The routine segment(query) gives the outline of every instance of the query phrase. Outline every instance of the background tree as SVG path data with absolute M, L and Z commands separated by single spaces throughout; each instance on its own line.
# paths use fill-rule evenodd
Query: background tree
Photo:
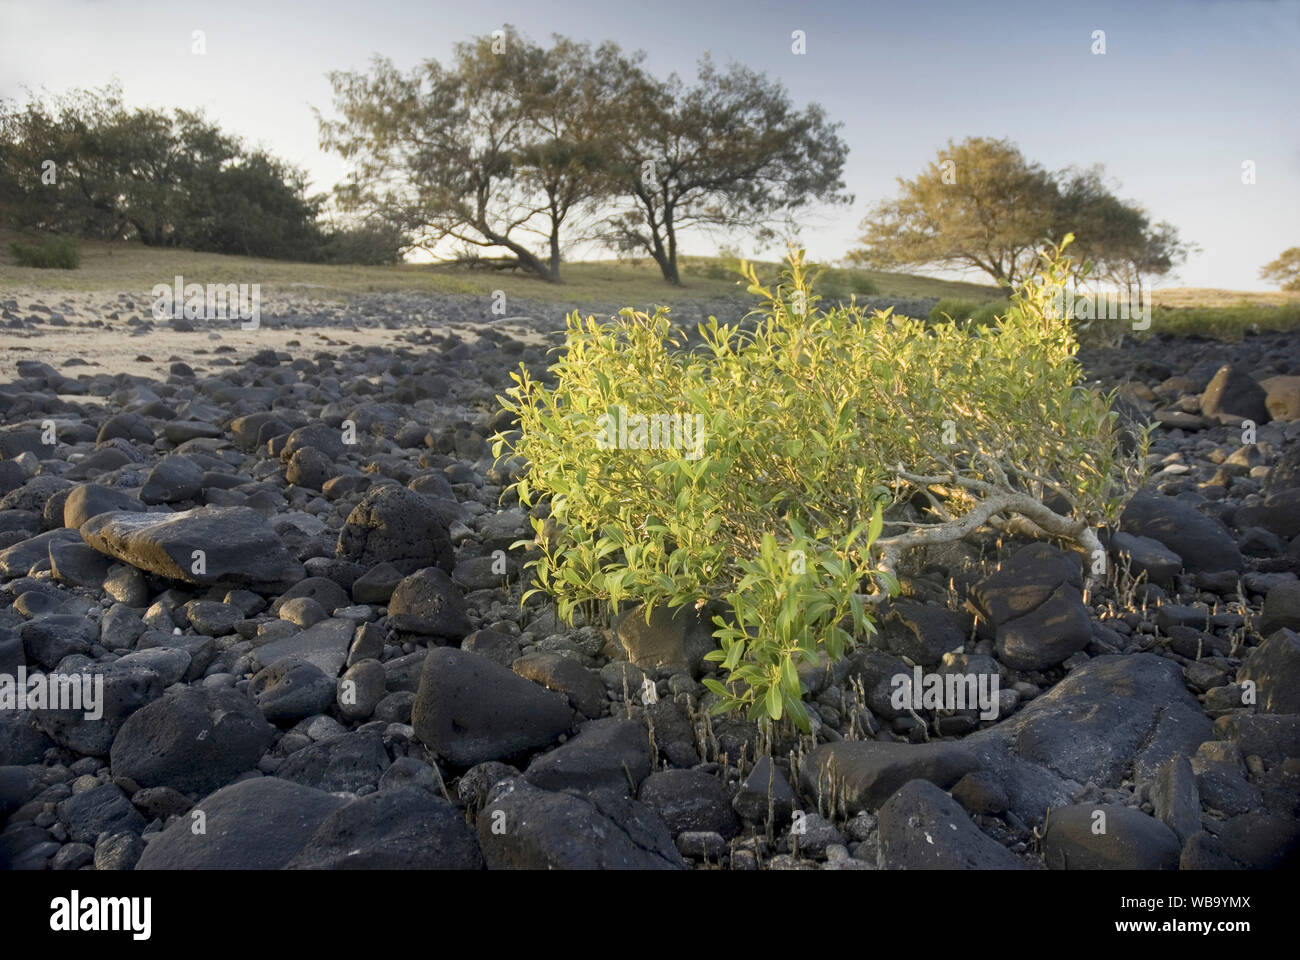
M 1068 168 L 1054 175 L 1027 161 L 1015 145 L 1005 140 L 970 138 L 959 144 L 949 143 L 923 173 L 910 181 L 900 179 L 900 196 L 878 204 L 863 223 L 865 248 L 850 254 L 850 259 L 880 268 L 931 266 L 981 269 L 1001 285 L 1016 285 L 1034 264 L 1035 252 L 1044 241 L 1060 244 L 1068 233 L 1075 236 L 1070 280 L 1080 282 L 1087 266 L 1091 278 L 1126 288 L 1130 299 L 1141 296 L 1144 278 L 1165 275 L 1197 248 L 1181 239 L 1176 228 L 1164 221 L 1154 224 L 1141 205 L 1119 199 L 1105 181 L 1101 164 L 1086 169 Z
M 532 47 L 533 61 L 529 81 L 520 91 L 523 113 L 527 120 L 526 140 L 517 153 L 516 164 L 523 185 L 541 196 L 544 208 L 541 234 L 547 247 L 549 272 L 558 279 L 562 252 L 561 227 L 569 233 L 567 243 L 596 239 L 592 229 L 599 206 L 608 196 L 607 160 L 616 150 L 621 130 L 610 120 L 611 110 L 625 98 L 630 87 L 639 81 L 641 55 L 626 56 L 615 43 L 606 43 L 597 48 L 556 35 L 549 50 Z
M 317 259 L 325 237 L 317 220 L 324 196 L 308 196 L 306 173 L 264 152 L 255 150 L 217 168 L 205 167 L 202 177 L 203 188 L 190 191 L 178 243 L 193 249 L 283 259 L 304 258 Z
M 1279 284 L 1280 288 L 1287 291 L 1300 291 L 1300 246 L 1287 249 L 1277 258 L 1262 268 L 1260 275 L 1261 279 Z
M 456 46 L 452 65 L 444 67 L 432 58 L 405 76 L 386 60 L 376 59 L 370 74 L 330 73 L 340 122 L 321 120 L 322 146 L 353 162 L 353 171 L 337 193 L 344 211 L 364 211 L 411 232 L 415 245 L 431 251 L 445 250 L 448 241 L 470 248 L 502 248 L 539 277 L 558 283 L 565 226 L 578 211 L 596 202 L 605 188 L 597 170 L 612 132 L 602 119 L 609 111 L 628 63 L 610 43 L 593 52 L 588 45 L 556 38 L 555 45 L 545 50 L 507 28 L 500 37 L 486 36 Z
M 1001 285 L 1015 285 L 1034 264 L 1038 243 L 1051 234 L 1059 207 L 1059 193 L 1052 176 L 1037 165 L 1027 161 L 1016 146 L 1005 139 L 969 138 L 958 145 L 950 140 L 926 170 L 910 181 L 899 178 L 900 196 L 879 203 L 863 222 L 865 247 L 849 255 L 852 260 L 880 269 L 920 266 L 980 269 Z
M 1059 196 L 1056 219 L 1050 239 L 1058 243 L 1066 234 L 1073 233 L 1076 239 L 1072 249 L 1076 257 L 1075 281 L 1085 262 L 1091 267 L 1090 277 L 1124 288 L 1130 301 L 1142 296 L 1145 278 L 1165 276 L 1197 249 L 1196 245 L 1182 240 L 1176 227 L 1164 221 L 1152 224 L 1146 211 L 1134 202 L 1120 200 L 1104 182 L 1104 169 L 1098 164 L 1087 170 L 1064 170 L 1057 177 Z
M 1104 169 L 1098 164 L 1085 170 L 1069 169 L 1061 172 L 1056 179 L 1058 197 L 1050 238 L 1058 243 L 1068 234 L 1073 234 L 1075 239 L 1072 245 L 1074 279 L 1078 281 L 1086 263 L 1092 266 L 1092 275 L 1105 277 L 1124 261 L 1129 253 L 1141 247 L 1147 219 L 1141 209 L 1121 201 L 1104 182 Z
M 24 107 L 8 100 L 0 104 L 0 208 L 5 220 L 20 228 L 109 240 L 137 239 L 148 245 L 183 247 L 212 252 L 307 260 L 318 259 L 323 236 L 317 221 L 322 198 L 308 195 L 305 173 L 226 134 L 196 111 L 127 110 L 115 83 L 99 91 L 77 90 L 48 100 L 32 97 Z M 46 161 L 52 162 L 53 183 L 43 177 Z
M 1142 297 L 1145 277 L 1166 277 L 1173 268 L 1185 262 L 1189 255 L 1199 250 L 1199 246 L 1181 239 L 1177 228 L 1165 221 L 1149 224 L 1144 214 L 1141 232 L 1134 246 L 1122 249 L 1108 258 L 1103 276 L 1118 286 L 1125 288 L 1130 302 Z
M 700 62 L 696 84 L 688 88 L 675 74 L 660 82 L 643 74 L 627 77 L 617 118 L 619 133 L 608 171 L 611 192 L 623 197 L 623 207 L 607 219 L 606 239 L 619 249 L 644 251 L 654 258 L 666 280 L 679 285 L 678 235 L 681 230 L 698 226 L 771 234 L 771 226 L 813 202 L 849 203 L 841 176 L 848 148 L 817 104 L 796 111 L 782 85 L 737 63 L 720 72 L 707 56 Z
M 128 118 L 117 85 L 109 85 L 99 91 L 77 90 L 47 100 L 31 96 L 23 106 L 12 100 L 0 101 L 0 203 L 5 221 L 17 227 L 59 233 L 70 233 L 96 239 L 121 239 L 131 231 L 120 204 L 129 157 Z

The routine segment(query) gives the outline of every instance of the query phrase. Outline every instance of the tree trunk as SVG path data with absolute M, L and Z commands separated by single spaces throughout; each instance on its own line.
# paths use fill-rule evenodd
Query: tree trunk
M 558 283 L 558 259 L 549 265 L 521 245 L 510 240 L 506 237 L 492 232 L 483 225 L 476 225 L 478 230 L 486 237 L 494 243 L 511 251 L 519 260 L 521 266 L 534 273 L 540 278 L 551 283 Z
M 650 251 L 661 271 L 663 278 L 672 285 L 681 286 L 677 265 L 674 258 L 656 238 L 655 248 Z
M 680 285 L 677 275 L 677 267 L 674 259 L 666 248 L 656 226 L 652 224 L 650 236 L 652 242 L 648 249 L 661 271 L 663 278 L 669 282 Z
M 666 234 L 668 246 L 667 253 L 667 266 L 664 270 L 664 277 L 667 281 L 675 286 L 682 286 L 678 269 L 677 258 L 677 249 L 673 216 L 673 203 L 665 203 L 664 218 L 664 229 Z
M 550 239 L 550 256 L 549 260 L 550 282 L 561 283 L 560 273 L 561 257 L 559 231 L 559 225 L 553 220 L 553 224 Z
M 542 279 L 551 283 L 558 283 L 558 264 L 554 271 L 550 266 L 528 251 L 511 243 L 509 246 L 519 259 L 522 266 L 535 273 Z

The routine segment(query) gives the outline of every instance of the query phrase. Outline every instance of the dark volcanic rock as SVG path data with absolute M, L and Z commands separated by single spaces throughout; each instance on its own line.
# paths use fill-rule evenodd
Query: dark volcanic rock
M 518 640 L 513 636 L 488 629 L 476 631 L 465 638 L 460 649 L 484 656 L 504 666 L 513 668 L 514 661 L 520 659 L 522 651 Z M 537 678 L 524 674 L 520 674 L 536 681 Z
M 1211 723 L 1186 687 L 1179 666 L 1172 661 L 1152 654 L 1096 657 L 1076 669 L 1048 693 L 1035 699 L 1011 718 L 964 738 L 962 746 L 977 753 L 983 766 L 1004 785 L 1013 812 L 1028 824 L 1041 822 L 1045 809 L 1067 803 L 1084 783 L 1117 788 L 1124 779 L 1150 780 L 1161 766 L 1177 755 L 1191 755 L 1200 743 L 1211 737 Z
M 331 614 L 340 607 L 349 606 L 349 599 L 347 591 L 333 580 L 319 576 L 313 576 L 296 583 L 276 599 L 270 606 L 270 612 L 275 615 L 282 616 L 281 610 L 288 601 L 300 598 L 308 598 L 316 601 L 326 614 Z
M 468 767 L 485 761 L 508 758 L 550 743 L 569 728 L 573 715 L 565 697 L 547 690 L 480 656 L 450 648 L 434 648 L 425 657 L 411 720 L 417 737 L 434 752 L 456 766 Z
M 1183 843 L 1201 829 L 1201 806 L 1196 777 L 1187 756 L 1177 756 L 1162 766 L 1151 786 L 1150 794 L 1155 816 L 1172 829 Z
M 304 848 L 329 815 L 349 801 L 339 796 L 274 777 L 259 777 L 232 784 L 200 800 L 194 807 L 203 814 L 204 826 L 202 833 L 192 830 L 195 820 L 190 816 L 181 818 L 150 841 L 137 865 L 136 870 L 167 869 L 271 870 L 284 868 Z
M 15 510 L 32 512 L 43 515 L 47 502 L 61 492 L 70 489 L 73 485 L 71 481 L 62 477 L 42 474 L 29 479 L 24 485 L 11 491 L 0 498 L 0 511 Z
M 1294 868 L 1300 861 L 1300 822 L 1271 814 L 1256 812 L 1237 816 L 1193 836 L 1185 846 L 1180 863 L 1180 869 L 1263 869 Z
M 133 413 L 123 412 L 111 417 L 102 425 L 96 438 L 96 444 L 102 444 L 111 439 L 118 438 L 143 444 L 153 444 L 155 437 L 153 431 L 143 418 Z
M 1268 591 L 1260 618 L 1259 631 L 1261 635 L 1268 636 L 1280 629 L 1300 630 L 1300 581 L 1292 581 L 1276 585 Z
M 798 800 L 785 775 L 772 762 L 770 757 L 762 756 L 741 785 L 732 802 L 733 808 L 739 816 L 752 822 L 765 823 L 769 820 L 769 807 L 774 826 L 778 827 L 789 821 L 794 810 L 798 805 Z
M 634 720 L 608 718 L 587 723 L 574 738 L 554 750 L 538 755 L 524 772 L 524 777 L 535 786 L 554 791 L 570 789 L 589 795 L 600 793 L 621 796 L 629 796 L 651 771 L 651 761 L 647 732 L 641 724 Z
M 1201 399 L 1201 410 L 1204 415 L 1212 417 L 1246 418 L 1261 424 L 1268 422 L 1271 418 L 1266 402 L 1268 394 L 1253 378 L 1230 365 L 1225 365 L 1219 369 L 1205 389 Z
M 129 778 L 142 786 L 169 786 L 187 794 L 206 794 L 252 768 L 271 742 L 273 730 L 247 696 L 230 688 L 207 689 L 191 687 L 176 691 L 133 713 L 115 737 L 110 756 L 113 775 Z
M 402 572 L 387 562 L 375 565 L 354 581 L 351 588 L 353 600 L 358 603 L 387 605 L 394 591 L 403 578 Z
M 565 694 L 576 709 L 586 717 L 597 718 L 604 712 L 607 702 L 604 684 L 598 673 L 584 667 L 573 659 L 556 653 L 543 651 L 529 654 L 512 661 L 511 668 L 518 674 L 549 689 Z M 481 635 L 487 631 L 477 631 Z
M 1276 631 L 1252 651 L 1238 672 L 1238 683 L 1250 681 L 1255 684 L 1258 708 L 1261 712 L 1276 714 L 1300 714 L 1300 634 L 1284 628 Z
M 961 806 L 939 787 L 928 780 L 909 780 L 879 810 L 879 843 L 878 864 L 881 869 L 997 870 L 1023 869 L 1025 865 L 1007 849 L 980 831 Z
M 324 484 L 333 476 L 335 468 L 330 459 L 314 447 L 302 447 L 295 451 L 285 468 L 285 478 L 288 483 L 320 491 Z
M 314 448 L 331 460 L 337 460 L 343 456 L 346 450 L 341 431 L 322 424 L 311 424 L 298 428 L 289 433 L 288 438 L 280 454 L 281 461 L 289 463 L 296 452 L 305 448 Z
M 1006 665 L 1023 670 L 1043 669 L 1059 663 L 1091 643 L 1092 633 L 1088 613 L 1082 602 L 1082 578 L 1078 560 L 1047 544 L 1037 543 L 1018 550 L 998 571 L 975 586 L 971 594 L 972 605 L 993 628 L 997 655 Z
M 392 593 L 388 606 L 388 622 L 394 629 L 436 638 L 458 644 L 474 629 L 467 617 L 464 600 L 459 589 L 444 570 L 433 567 L 427 567 L 416 571 L 403 579 Z
M 436 567 L 448 573 L 453 569 L 454 553 L 445 525 L 429 499 L 404 487 L 384 486 L 370 490 L 351 512 L 339 535 L 337 550 L 338 556 L 369 567 L 386 561 L 406 575 L 426 567 Z
M 287 865 L 289 869 L 386 869 L 477 870 L 485 867 L 476 836 L 459 811 L 445 800 L 419 788 L 407 787 L 372 794 L 356 800 L 329 814 L 302 850 Z
M 203 487 L 204 470 L 197 464 L 185 456 L 172 455 L 164 458 L 150 472 L 140 493 L 140 500 L 146 504 L 172 503 L 194 499 Z
M 76 586 L 99 589 L 112 565 L 112 560 L 85 544 L 69 540 L 53 540 L 48 548 L 52 576 L 58 581 Z
M 233 442 L 242 450 L 251 451 L 266 444 L 271 437 L 284 435 L 290 432 L 290 426 L 276 414 L 269 412 L 258 412 L 234 419 L 230 425 Z
M 0 572 L 9 577 L 23 576 L 29 573 L 34 565 L 48 563 L 50 545 L 56 543 L 79 543 L 80 537 L 75 530 L 55 529 L 18 542 L 0 551 Z
M 164 678 L 156 671 L 142 664 L 120 661 L 103 665 L 93 665 L 93 673 L 103 677 L 102 701 L 97 716 L 84 710 L 42 710 L 33 712 L 34 723 L 55 742 L 81 755 L 108 756 L 116 736 L 127 719 L 145 705 L 156 700 L 165 688 Z M 81 669 L 90 672 L 93 664 L 87 659 Z M 65 664 L 61 666 L 63 672 L 70 672 L 70 667 Z
M 921 744 L 910 744 L 869 741 L 839 741 L 818 746 L 800 765 L 800 779 L 803 793 L 813 798 L 820 795 L 842 797 L 850 813 L 876 810 L 903 785 L 915 779 L 924 779 L 946 789 L 979 766 L 979 761 L 973 752 L 963 744 L 941 742 Z
M 711 633 L 714 628 L 705 614 L 686 607 L 671 610 L 661 603 L 654 608 L 647 624 L 644 607 L 636 607 L 615 619 L 614 627 L 614 643 L 618 656 L 643 669 L 665 677 L 678 673 L 698 674 L 705 654 L 716 648 L 717 644 Z
M 97 484 L 81 484 L 70 491 L 64 503 L 63 514 L 63 525 L 70 528 L 78 529 L 89 519 L 100 514 L 118 511 L 144 512 L 145 506 L 139 499 L 123 491 Z
M 900 656 L 906 656 L 915 663 L 925 666 L 937 665 L 945 653 L 961 648 L 965 642 L 967 633 L 958 616 L 942 606 L 922 604 L 901 599 L 892 603 L 885 621 L 885 636 L 890 653 Z
M 4 821 L 14 812 L 30 800 L 38 791 L 37 774 L 26 766 L 20 765 L 0 765 L 0 822 Z
M 124 512 L 104 513 L 84 523 L 80 535 L 96 550 L 161 576 L 198 585 L 235 584 L 269 585 L 290 584 L 302 578 L 304 570 L 289 554 L 265 516 L 247 507 L 207 507 L 169 514 L 147 514 Z
M 1270 493 L 1300 488 L 1300 442 L 1292 441 L 1284 446 L 1281 456 L 1270 470 L 1265 483 L 1266 490 Z
M 1051 869 L 1130 869 L 1153 870 L 1178 868 L 1181 851 L 1179 838 L 1170 827 L 1136 809 L 1117 805 L 1084 803 L 1052 810 L 1043 844 L 1044 858 Z
M 347 652 L 355 631 L 355 625 L 352 621 L 341 618 L 331 618 L 314 624 L 306 630 L 294 633 L 256 648 L 252 653 L 254 659 L 262 668 L 284 659 L 301 660 L 310 662 L 329 678 L 336 678 L 347 657 Z
M 144 829 L 146 822 L 119 787 L 111 783 L 106 783 L 80 794 L 76 794 L 58 803 L 59 818 L 67 825 L 70 838 L 77 843 L 93 843 L 101 832 L 113 833 L 126 832 L 138 833 Z
M 307 661 L 283 658 L 260 670 L 249 683 L 248 694 L 267 719 L 274 723 L 290 723 L 325 711 L 335 699 L 335 681 L 326 675 L 315 665 Z
M 1148 537 L 1138 536 L 1120 531 L 1113 536 L 1110 545 L 1111 556 L 1121 563 L 1127 563 L 1130 574 L 1135 577 L 1145 573 L 1147 582 L 1167 586 L 1182 569 L 1182 558 L 1159 541 Z
M 1176 553 L 1190 572 L 1214 572 L 1226 570 L 1242 570 L 1244 565 L 1240 551 L 1227 529 L 1219 522 L 1201 513 L 1194 507 L 1180 500 L 1143 491 L 1134 496 L 1125 508 L 1121 517 L 1121 527 L 1125 532 L 1155 539 Z
M 1300 489 L 1290 489 L 1271 493 L 1260 503 L 1244 506 L 1237 510 L 1233 517 L 1233 525 L 1242 530 L 1252 527 L 1261 527 L 1281 537 L 1290 538 L 1300 534 Z
M 381 663 L 374 659 L 362 659 L 352 664 L 338 681 L 335 691 L 335 699 L 341 716 L 346 720 L 363 720 L 371 716 L 386 694 L 387 675 Z
M 520 777 L 503 781 L 491 789 L 477 821 L 479 843 L 489 869 L 679 869 L 685 867 L 666 826 L 646 805 L 628 799 L 590 798 L 541 790 Z
M 50 615 L 24 623 L 20 629 L 20 635 L 29 661 L 52 671 L 68 655 L 88 653 L 93 642 L 97 639 L 95 625 L 81 617 L 70 615 Z
M 356 792 L 364 787 L 375 788 L 391 761 L 384 746 L 381 732 L 365 729 L 313 743 L 291 754 L 276 772 L 277 776 L 297 783 L 332 792 Z
M 719 778 L 699 770 L 664 770 L 652 774 L 643 781 L 638 791 L 637 798 L 656 811 L 674 837 L 684 832 L 714 832 L 728 840 L 739 832 L 740 824 L 732 808 L 726 786 Z

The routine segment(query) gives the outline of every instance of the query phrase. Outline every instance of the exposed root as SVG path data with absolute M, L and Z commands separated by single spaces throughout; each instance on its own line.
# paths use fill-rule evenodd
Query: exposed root
M 873 544 L 872 551 L 878 554 L 879 569 L 897 579 L 899 562 L 907 552 L 915 548 L 960 540 L 984 525 L 996 522 L 1007 523 L 999 515 L 1022 521 L 1020 529 L 1043 536 L 1060 538 L 1075 543 L 1090 557 L 1104 551 L 1094 531 L 1085 520 L 1060 515 L 1029 494 L 1013 490 L 1009 487 L 955 474 L 926 476 L 906 472 L 900 465 L 895 472 L 899 478 L 924 489 L 938 485 L 955 486 L 983 497 L 967 514 L 959 519 L 909 530 L 891 537 L 882 537 Z M 890 596 L 887 590 L 880 590 L 861 596 L 862 602 L 878 605 Z M 1091 564 L 1088 576 L 1091 583 Z

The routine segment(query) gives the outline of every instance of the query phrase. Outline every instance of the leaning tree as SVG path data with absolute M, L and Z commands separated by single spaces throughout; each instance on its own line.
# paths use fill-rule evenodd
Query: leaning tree
M 615 131 L 605 115 L 638 67 L 609 43 L 596 49 L 559 37 L 545 49 L 509 29 L 457 45 L 449 65 L 430 59 L 405 75 L 384 58 L 374 60 L 370 73 L 331 72 L 338 120 L 320 119 L 322 147 L 339 152 L 353 167 L 337 194 L 341 209 L 397 225 L 414 239 L 412 246 L 443 254 L 449 248 L 505 252 L 538 277 L 558 283 L 566 229 L 589 214 L 606 190 L 600 171 Z
M 642 74 L 630 78 L 624 95 L 611 117 L 619 132 L 606 172 L 611 193 L 622 199 L 618 210 L 608 218 L 606 238 L 620 250 L 644 252 L 654 259 L 666 280 L 679 285 L 679 233 L 693 227 L 725 230 L 729 238 L 743 230 L 770 237 L 773 228 L 814 203 L 850 204 L 841 177 L 848 148 L 818 104 L 798 110 L 781 84 L 736 63 L 720 71 L 707 56 L 700 61 L 696 83 L 687 86 L 675 73 L 663 82 Z

